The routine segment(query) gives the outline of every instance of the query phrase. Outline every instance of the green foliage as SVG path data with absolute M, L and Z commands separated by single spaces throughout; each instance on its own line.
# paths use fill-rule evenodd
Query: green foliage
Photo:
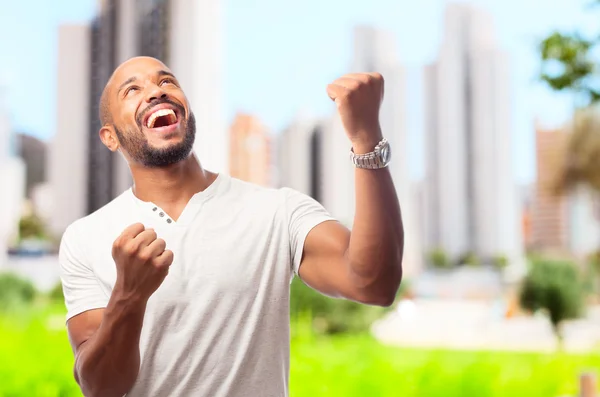
M 21 239 L 46 239 L 48 236 L 44 223 L 36 214 L 30 214 L 32 215 L 25 216 L 20 219 L 19 226 L 19 233 Z
M 541 62 L 540 78 L 554 91 L 571 93 L 575 101 L 574 129 L 567 152 L 565 162 L 565 169 L 560 171 L 557 187 L 558 192 L 567 191 L 580 184 L 588 187 L 600 193 L 600 123 L 598 119 L 598 109 L 594 109 L 592 105 L 600 103 L 600 87 L 598 83 L 599 72 L 598 67 L 599 62 L 600 36 L 593 39 L 586 39 L 578 32 L 563 32 L 555 31 L 540 42 L 539 51 Z M 600 1 L 595 0 L 591 5 L 599 5 Z
M 311 319 L 313 328 L 315 332 L 323 334 L 331 334 L 349 332 L 358 333 L 368 331 L 370 326 L 373 322 L 384 314 L 385 308 L 369 306 L 345 300 L 327 297 L 315 291 L 307 286 L 299 279 L 295 278 L 291 286 L 290 314 L 292 319 L 296 319 L 307 316 Z
M 508 257 L 504 255 L 496 255 L 492 260 L 493 266 L 501 270 L 505 269 L 508 265 L 509 261 L 508 262 Z
M 457 261 L 457 265 L 461 266 L 459 265 L 474 266 L 472 267 L 478 266 L 482 263 L 481 262 L 480 258 L 474 253 L 472 252 L 468 252 L 463 255 L 459 257 Z
M 547 312 L 559 341 L 561 340 L 561 324 L 565 320 L 578 318 L 582 312 L 584 305 L 582 284 L 577 270 L 571 263 L 558 261 L 544 260 L 534 261 L 524 281 L 520 293 L 520 302 L 522 307 L 533 312 L 543 309 Z
M 21 308 L 25 305 L 32 302 L 36 295 L 36 290 L 32 283 L 11 273 L 0 273 L 0 313 Z
M 578 33 L 568 33 L 554 32 L 540 43 L 540 52 L 542 63 L 541 79 L 555 91 L 570 91 L 580 95 L 583 107 L 600 100 L 600 93 L 593 85 L 592 79 L 595 69 L 595 64 L 597 60 L 593 59 L 593 49 L 596 43 L 592 41 L 585 39 Z
M 442 248 L 438 248 L 431 251 L 427 256 L 429 264 L 435 268 L 440 269 L 447 269 L 451 267 L 451 261 L 446 252 Z
M 58 282 L 52 289 L 49 293 L 48 296 L 51 301 L 51 302 L 60 304 L 64 303 L 64 296 L 63 292 L 62 283 Z

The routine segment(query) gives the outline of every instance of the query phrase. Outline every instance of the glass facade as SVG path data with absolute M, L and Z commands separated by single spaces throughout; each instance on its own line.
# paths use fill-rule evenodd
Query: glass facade
M 99 117 L 99 103 L 102 92 L 115 67 L 116 47 L 116 0 L 106 1 L 103 13 L 93 22 L 91 32 L 91 55 L 90 118 L 90 123 L 88 151 L 88 213 L 92 213 L 106 204 L 113 199 L 113 182 L 114 154 L 107 149 L 99 139 L 98 132 L 101 127 Z

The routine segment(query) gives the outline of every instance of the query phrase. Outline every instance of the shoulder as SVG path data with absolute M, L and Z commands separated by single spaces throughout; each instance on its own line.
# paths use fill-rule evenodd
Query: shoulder
M 280 188 L 268 187 L 245 181 L 232 177 L 227 177 L 227 183 L 228 185 L 226 194 L 240 202 L 249 202 L 247 203 L 258 202 L 263 204 L 276 205 L 283 201 L 283 193 Z
M 128 218 L 128 215 L 132 213 L 132 208 L 135 204 L 131 198 L 131 191 L 129 189 L 99 209 L 90 214 L 75 221 L 68 226 L 63 234 L 62 240 L 68 242 L 82 242 L 95 240 L 101 235 L 110 234 L 113 229 L 118 230 L 124 220 Z

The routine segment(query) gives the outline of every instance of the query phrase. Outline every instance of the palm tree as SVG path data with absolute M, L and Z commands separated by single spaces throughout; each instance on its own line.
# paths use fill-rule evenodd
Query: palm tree
M 568 92 L 573 96 L 574 112 L 572 130 L 563 168 L 559 174 L 556 186 L 557 192 L 564 193 L 571 191 L 575 188 L 583 186 L 596 195 L 595 201 L 597 205 L 596 214 L 600 221 L 600 71 L 599 67 L 600 61 L 597 56 L 600 45 L 600 35 L 595 38 L 586 38 L 578 32 L 560 32 L 556 31 L 540 42 L 539 51 L 541 62 L 541 69 L 540 78 L 551 89 L 558 92 Z M 600 0 L 594 0 L 591 6 L 600 6 Z

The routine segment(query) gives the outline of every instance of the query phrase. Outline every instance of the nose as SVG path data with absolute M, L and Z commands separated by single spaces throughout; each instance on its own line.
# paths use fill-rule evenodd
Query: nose
M 153 84 L 148 90 L 146 97 L 146 102 L 150 103 L 151 102 L 155 100 L 160 98 L 163 99 L 167 97 L 166 93 L 162 88 L 158 86 Z

